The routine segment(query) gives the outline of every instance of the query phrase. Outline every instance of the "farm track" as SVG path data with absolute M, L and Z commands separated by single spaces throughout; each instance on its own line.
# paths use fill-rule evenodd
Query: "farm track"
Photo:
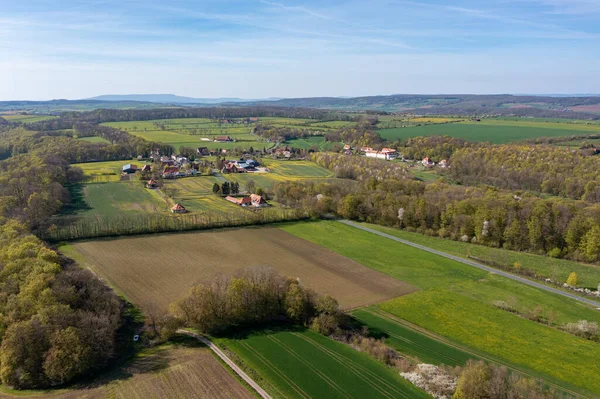
M 524 284 L 549 292 L 582 302 L 600 309 L 600 302 L 573 294 L 518 276 L 475 262 L 452 255 L 418 244 L 369 228 L 348 220 L 337 220 L 337 222 L 389 239 L 442 257 L 495 274 L 499 275 Z
M 251 378 L 240 368 L 222 351 L 214 344 L 207 338 L 186 330 L 178 330 L 178 333 L 184 334 L 195 338 L 207 346 L 237 374 L 241 378 L 257 392 L 262 398 L 267 399 L 274 399 L 265 391 Z

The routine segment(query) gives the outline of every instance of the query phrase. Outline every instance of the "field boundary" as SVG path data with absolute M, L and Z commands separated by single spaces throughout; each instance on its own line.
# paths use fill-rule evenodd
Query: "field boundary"
M 265 391 L 250 377 L 239 367 L 223 352 L 213 343 L 207 338 L 200 335 L 184 329 L 177 330 L 177 332 L 197 339 L 208 347 L 222 360 L 241 378 L 257 392 L 262 398 L 267 399 L 274 399 Z
M 452 255 L 406 240 L 370 228 L 348 220 L 335 220 L 338 222 L 385 238 L 446 258 L 470 266 L 486 271 L 492 274 L 496 274 L 510 279 L 545 291 L 563 296 L 593 306 L 597 309 L 600 309 L 600 302 L 589 299 L 573 294 L 529 280 L 525 278 L 472 261 L 456 256 Z

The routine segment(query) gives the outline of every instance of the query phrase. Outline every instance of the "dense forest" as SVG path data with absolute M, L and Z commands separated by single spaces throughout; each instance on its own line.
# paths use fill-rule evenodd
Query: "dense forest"
M 92 373 L 106 365 L 115 355 L 119 330 L 124 324 L 124 306 L 114 293 L 89 272 L 74 267 L 30 233 L 71 199 L 63 185 L 81 178 L 81 172 L 69 166 L 67 160 L 51 150 L 60 148 L 62 137 L 49 137 L 45 140 L 26 148 L 32 152 L 18 153 L 24 149 L 16 145 L 18 154 L 0 162 L 0 339 L 0 378 L 3 384 L 17 388 L 42 388 L 66 383 L 76 377 Z M 22 136 L 23 130 L 10 131 L 5 129 L 0 134 L 4 143 L 13 141 L 3 139 Z M 55 147 L 46 149 L 46 143 L 54 143 Z M 35 142 L 38 138 L 28 138 Z
M 285 182 L 277 184 L 273 191 L 277 201 L 287 205 L 309 208 L 313 215 L 335 214 L 348 219 L 380 224 L 447 238 L 520 251 L 525 251 L 597 263 L 600 259 L 600 206 L 589 202 L 558 198 L 545 198 L 522 191 L 508 191 L 486 186 L 474 187 L 458 186 L 440 182 L 428 184 L 406 177 L 406 173 L 401 170 L 401 165 L 378 160 L 332 154 L 316 153 L 312 157 L 315 162 L 335 172 L 337 176 L 354 180 L 353 184 L 331 181 L 325 183 L 305 182 Z

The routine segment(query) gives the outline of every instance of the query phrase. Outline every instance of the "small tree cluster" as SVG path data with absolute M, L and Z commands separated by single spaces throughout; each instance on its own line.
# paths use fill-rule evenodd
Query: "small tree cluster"
M 249 327 L 279 319 L 285 319 L 295 324 L 311 326 L 317 330 L 326 333 L 336 329 L 341 317 L 337 301 L 327 296 L 320 296 L 313 291 L 302 286 L 298 280 L 282 277 L 270 268 L 248 268 L 240 271 L 232 277 L 224 276 L 218 277 L 208 284 L 200 284 L 193 287 L 186 298 L 174 305 L 176 315 L 187 324 L 203 332 L 213 334 L 224 333 L 232 328 L 242 326 Z

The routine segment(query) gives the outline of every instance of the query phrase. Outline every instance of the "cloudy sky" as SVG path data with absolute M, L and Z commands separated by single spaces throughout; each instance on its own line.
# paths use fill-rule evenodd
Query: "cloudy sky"
M 253 98 L 276 97 L 343 96 L 405 93 L 600 93 L 600 0 L 466 0 L 447 2 L 436 0 L 168 0 L 0 0 L 0 100 L 26 99 L 39 100 L 58 98 L 78 99 L 102 94 L 167 93 L 197 97 L 232 97 Z

